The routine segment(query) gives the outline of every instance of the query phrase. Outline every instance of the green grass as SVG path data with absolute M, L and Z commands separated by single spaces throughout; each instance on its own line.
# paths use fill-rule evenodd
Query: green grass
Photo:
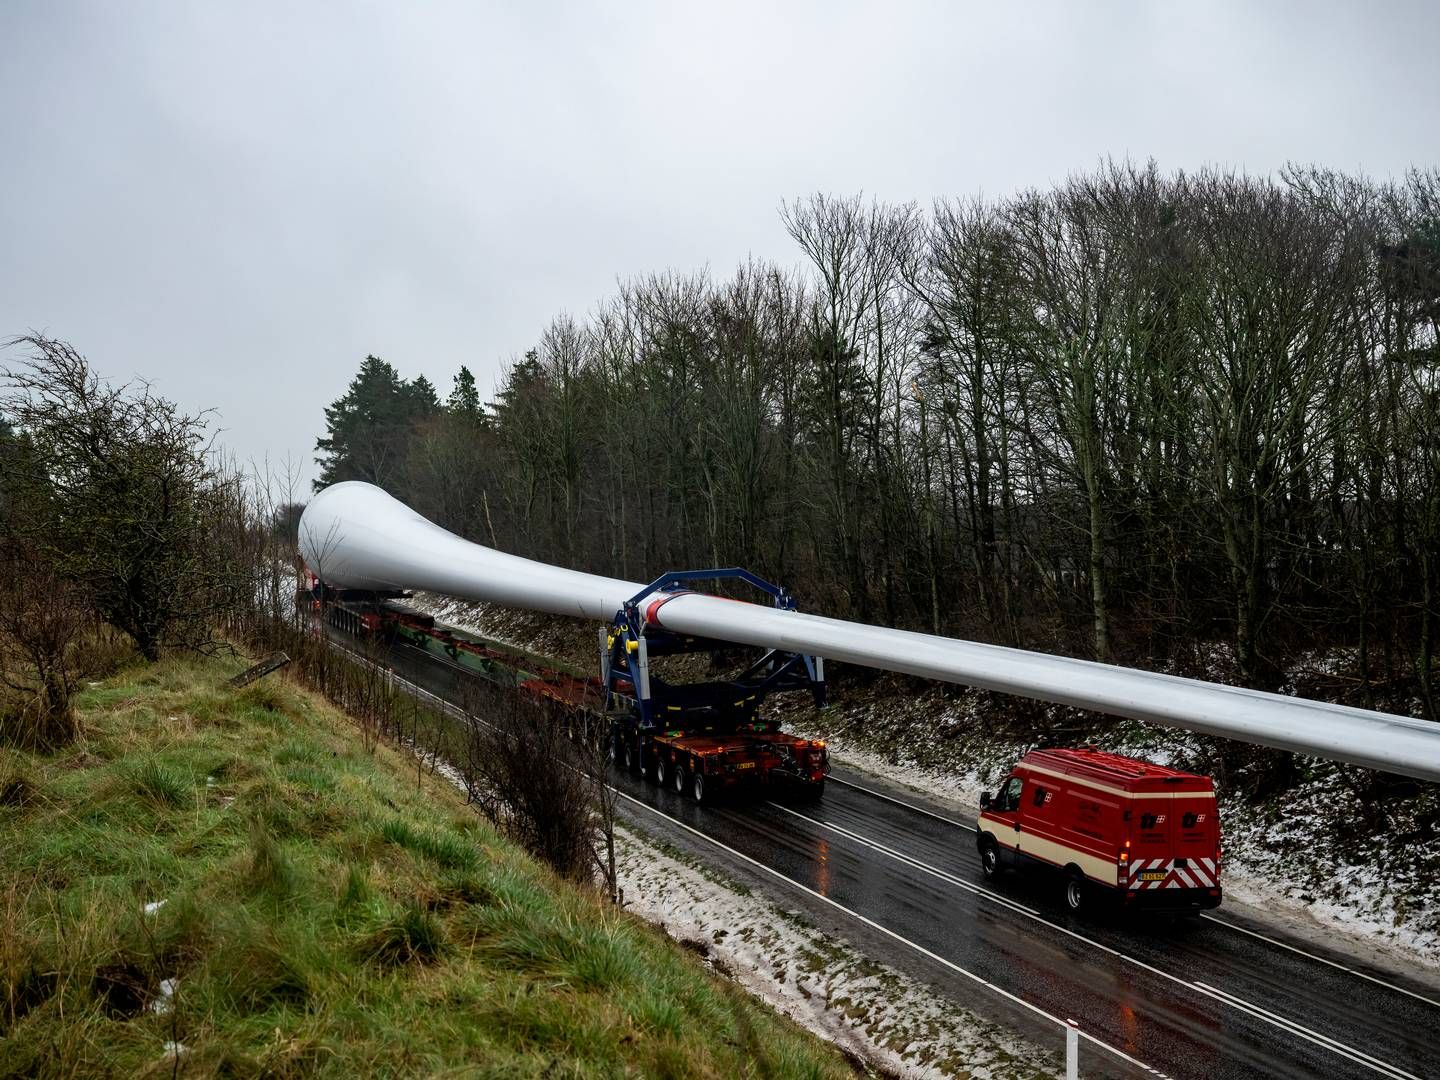
M 367 754 L 355 728 L 325 704 L 274 677 L 238 693 L 225 687 L 234 663 L 173 660 L 128 671 L 78 696 L 86 734 L 81 744 L 52 756 L 0 751 L 0 1075 L 171 1075 L 176 1063 L 164 1046 L 179 1042 L 181 1075 L 494 1076 L 840 1077 L 851 1072 L 837 1054 L 701 966 L 654 929 L 559 880 L 479 821 L 446 783 L 416 774 L 413 759 L 383 744 Z M 161 995 L 161 980 L 174 980 L 174 997 Z

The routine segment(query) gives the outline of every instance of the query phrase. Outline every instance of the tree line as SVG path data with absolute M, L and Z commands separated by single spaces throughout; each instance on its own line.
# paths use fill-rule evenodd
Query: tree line
M 939 199 L 930 207 L 818 195 L 784 204 L 780 215 L 804 262 L 797 270 L 751 260 L 731 275 L 660 273 L 625 282 L 585 318 L 558 315 L 482 406 L 471 372 L 462 368 L 448 397 L 371 356 L 327 416 L 319 485 L 354 477 L 376 482 L 459 534 L 529 556 L 641 581 L 668 569 L 740 564 L 790 586 L 808 611 L 1133 664 L 1204 670 L 1270 689 L 1318 651 L 1347 698 L 1437 716 L 1435 659 L 1440 593 L 1440 170 L 1418 171 L 1390 183 L 1318 168 L 1291 167 L 1270 178 L 1212 169 L 1188 175 L 1114 161 L 1053 187 L 999 199 Z

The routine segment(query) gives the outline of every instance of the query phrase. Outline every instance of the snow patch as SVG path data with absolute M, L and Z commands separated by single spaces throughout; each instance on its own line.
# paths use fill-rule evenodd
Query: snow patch
M 710 965 L 803 1026 L 875 1066 L 913 1077 L 1003 1077 L 1057 1072 L 1057 1060 L 1001 1028 L 957 1006 L 902 973 L 861 956 L 842 941 L 804 922 L 804 917 L 754 895 L 745 895 L 657 849 L 638 835 L 616 829 L 617 869 L 627 909 L 661 926 L 672 937 L 706 958 Z

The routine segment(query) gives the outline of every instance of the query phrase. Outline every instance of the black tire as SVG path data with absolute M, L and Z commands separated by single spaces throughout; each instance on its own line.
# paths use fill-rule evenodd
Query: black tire
M 656 781 L 661 788 L 665 787 L 670 773 L 671 763 L 667 762 L 663 755 L 657 758 L 654 772 Z
M 633 772 L 634 749 L 631 743 L 628 739 L 623 739 L 621 748 L 620 759 L 624 772 Z
M 674 789 L 676 793 L 681 795 L 685 794 L 688 785 L 689 777 L 689 771 L 677 762 L 674 770 L 673 779 Z
M 705 778 L 703 772 L 695 771 L 691 781 L 691 793 L 694 800 L 697 804 L 706 804 L 708 795 Z
M 998 844 L 991 838 L 987 838 L 981 843 L 980 852 L 982 875 L 989 880 L 993 880 L 999 876 L 1002 868 L 1000 860 Z
M 1083 913 L 1089 908 L 1087 884 L 1082 874 L 1072 869 L 1066 876 L 1064 895 L 1066 907 L 1071 914 L 1078 915 Z

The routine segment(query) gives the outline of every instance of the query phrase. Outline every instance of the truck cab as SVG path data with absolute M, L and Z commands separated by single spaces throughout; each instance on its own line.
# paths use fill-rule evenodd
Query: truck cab
M 1092 749 L 1045 749 L 1028 752 L 1015 766 L 997 793 L 983 793 L 976 837 L 984 875 L 991 878 L 1010 868 L 1040 868 L 1061 876 L 1066 907 L 1077 913 L 1103 898 L 1127 908 L 1195 912 L 1218 906 L 1222 898 L 1220 833 L 1213 782 L 1209 777 L 1186 773 L 1136 759 Z

